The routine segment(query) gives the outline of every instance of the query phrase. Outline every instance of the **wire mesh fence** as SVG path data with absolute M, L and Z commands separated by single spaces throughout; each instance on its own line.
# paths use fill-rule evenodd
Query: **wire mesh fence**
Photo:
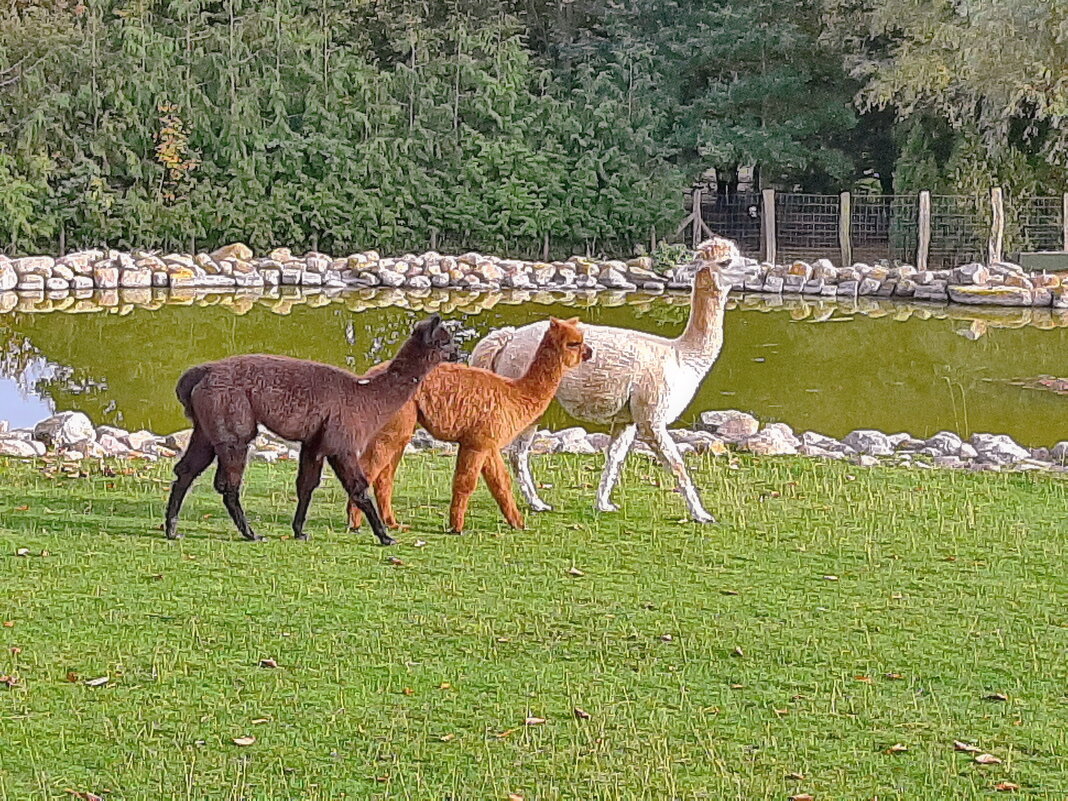
M 894 261 L 914 264 L 919 256 L 921 225 L 925 223 L 929 236 L 927 268 L 938 269 L 988 259 L 993 223 L 991 195 L 930 195 L 930 218 L 921 223 L 919 194 L 862 194 L 850 196 L 849 226 L 843 226 L 840 195 L 776 192 L 765 195 L 759 192 L 720 194 L 706 190 L 701 196 L 700 216 L 709 230 L 735 240 L 744 254 L 766 259 L 769 245 L 774 245 L 777 262 L 828 258 L 838 264 L 841 260 L 843 240 L 849 243 L 854 262 Z M 1062 196 L 1037 196 L 1006 200 L 1003 231 L 1004 255 L 1011 258 L 1022 252 L 1066 249 L 1066 199 Z M 765 231 L 767 197 L 774 197 L 774 232 Z M 692 211 L 693 195 L 686 198 L 686 210 Z
M 1010 250 L 1029 251 L 1046 251 L 1057 250 L 1063 247 L 1064 227 L 1064 203 L 1062 197 L 1025 197 L 1017 200 L 1010 197 L 1006 205 L 1006 245 Z
M 835 195 L 826 195 L 791 193 L 776 194 L 776 220 L 777 250 L 780 261 L 791 261 L 796 259 L 813 260 L 837 250 L 839 246 L 839 197 Z

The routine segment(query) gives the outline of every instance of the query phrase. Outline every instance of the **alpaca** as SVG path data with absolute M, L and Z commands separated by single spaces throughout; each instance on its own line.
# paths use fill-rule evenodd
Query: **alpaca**
M 562 379 L 556 398 L 567 412 L 579 420 L 611 425 L 613 432 L 597 494 L 596 507 L 601 512 L 619 511 L 610 498 L 621 467 L 637 435 L 650 444 L 665 467 L 673 473 L 694 521 L 713 524 L 716 520 L 703 507 L 684 462 L 666 427 L 685 410 L 720 352 L 723 338 L 723 318 L 730 284 L 722 271 L 739 252 L 731 241 L 717 237 L 702 243 L 693 280 L 691 313 L 686 328 L 679 338 L 669 339 L 633 330 L 586 325 L 586 338 L 594 352 L 594 358 Z M 520 375 L 528 366 L 534 346 L 544 331 L 544 323 L 535 323 L 517 329 L 509 327 L 492 332 L 476 346 L 469 363 L 508 376 Z M 546 511 L 552 508 L 539 497 L 529 464 L 529 456 L 536 429 L 532 426 L 519 434 L 508 453 L 524 496 L 534 511 Z
M 297 489 L 298 502 L 292 526 L 296 539 L 307 539 L 303 529 L 311 494 L 320 482 L 324 458 L 330 464 L 348 494 L 350 502 L 365 512 L 381 545 L 393 544 L 368 493 L 369 483 L 358 460 L 374 434 L 411 398 L 428 372 L 443 361 L 456 355 L 451 336 L 436 315 L 417 324 L 387 369 L 363 378 L 338 368 L 315 362 L 262 354 L 231 357 L 189 368 L 179 380 L 176 392 L 194 426 L 189 444 L 177 465 L 166 514 L 165 530 L 168 539 L 178 538 L 177 517 L 185 495 L 193 480 L 217 458 L 218 464 L 214 484 L 239 532 L 248 540 L 262 540 L 248 525 L 239 497 L 248 448 L 260 424 L 285 439 L 301 442 Z
M 451 531 L 459 533 L 463 530 L 467 506 L 481 473 L 507 522 L 514 528 L 523 529 L 524 520 L 513 497 L 510 477 L 499 452 L 518 432 L 535 422 L 549 405 L 565 372 L 592 356 L 576 317 L 567 321 L 550 318 L 527 370 L 515 378 L 506 378 L 486 370 L 459 364 L 441 364 L 428 375 L 410 403 L 406 404 L 389 423 L 382 428 L 365 451 L 363 465 L 387 526 L 398 526 L 392 510 L 393 475 L 418 422 L 436 438 L 460 444 L 454 476 L 450 518 Z M 349 515 L 352 528 L 360 526 L 360 507 L 350 502 Z

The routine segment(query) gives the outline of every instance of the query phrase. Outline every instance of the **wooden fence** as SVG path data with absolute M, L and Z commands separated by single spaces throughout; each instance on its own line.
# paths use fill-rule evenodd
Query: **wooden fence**
M 994 262 L 1027 251 L 1068 251 L 1068 195 L 1011 198 L 996 186 L 985 196 L 933 195 L 926 190 L 914 195 L 879 195 L 842 193 L 838 195 L 783 193 L 776 190 L 720 195 L 696 188 L 686 197 L 686 216 L 674 235 L 694 245 L 714 233 L 734 239 L 745 254 L 770 262 L 827 257 L 842 264 L 883 259 L 904 261 L 923 269 L 955 266 L 974 261 Z

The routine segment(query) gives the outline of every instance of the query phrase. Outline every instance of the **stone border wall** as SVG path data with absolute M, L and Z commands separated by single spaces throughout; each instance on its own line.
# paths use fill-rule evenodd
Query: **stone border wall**
M 507 259 L 472 252 L 453 257 L 433 252 L 384 258 L 373 249 L 338 259 L 315 251 L 298 257 L 285 248 L 274 249 L 265 257 L 255 257 L 247 246 L 237 243 L 206 254 L 160 254 L 146 251 L 86 250 L 59 257 L 36 256 L 13 259 L 0 255 L 0 291 L 43 297 L 60 297 L 69 292 L 126 289 L 223 289 L 293 287 L 338 289 L 386 287 L 419 290 L 454 288 L 481 291 L 508 289 L 659 291 L 689 287 L 671 268 L 659 273 L 652 257 L 601 261 L 575 255 L 565 261 L 542 262 Z M 776 295 L 847 299 L 865 297 L 983 305 L 1068 308 L 1068 287 L 1062 286 L 1062 274 L 1029 273 L 1014 263 L 968 264 L 951 270 L 919 271 L 910 265 L 862 264 L 836 268 L 828 259 L 779 265 L 762 264 L 752 259 L 736 257 L 729 268 L 739 290 Z
M 724 455 L 736 450 L 762 457 L 789 456 L 844 460 L 863 467 L 887 465 L 919 469 L 952 468 L 980 471 L 1027 471 L 1068 472 L 1068 440 L 1047 448 L 1026 449 L 1006 435 L 977 433 L 967 440 L 946 430 L 924 440 L 905 433 L 887 434 L 874 430 L 856 430 L 839 440 L 809 431 L 798 435 L 784 423 L 761 424 L 754 416 L 735 410 L 703 412 L 692 429 L 674 429 L 670 432 L 682 453 Z M 82 412 L 68 411 L 44 419 L 31 428 L 9 430 L 7 423 L 0 420 L 0 456 L 23 458 L 54 457 L 72 464 L 87 459 L 120 458 L 150 460 L 176 458 L 189 442 L 190 429 L 163 436 L 146 431 L 131 432 L 111 426 L 95 426 Z M 533 453 L 594 454 L 606 450 L 610 437 L 575 427 L 556 432 L 541 430 L 533 443 Z M 264 462 L 298 459 L 297 445 L 262 432 L 250 447 L 252 459 Z M 451 453 L 456 446 L 438 441 L 420 428 L 408 447 L 409 451 L 431 450 Z M 639 441 L 636 450 L 652 453 Z

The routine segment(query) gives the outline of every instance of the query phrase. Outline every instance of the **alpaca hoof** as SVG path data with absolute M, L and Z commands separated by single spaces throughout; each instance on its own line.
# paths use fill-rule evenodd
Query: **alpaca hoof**
M 389 546 L 396 545 L 398 541 L 394 538 L 387 535 L 379 538 L 380 545 L 384 547 Z
M 620 507 L 617 505 L 609 501 L 604 503 L 598 503 L 596 507 L 597 511 L 606 513 L 611 512 L 616 512 L 620 511 Z
M 184 535 L 180 532 L 176 530 L 167 530 L 166 533 L 166 538 L 169 540 L 177 540 L 183 538 Z
M 717 524 L 715 517 L 705 512 L 704 513 L 692 515 L 692 521 L 696 523 L 705 524 Z
M 553 507 L 545 502 L 538 500 L 540 501 L 529 503 L 531 511 L 536 512 L 548 512 L 553 511 Z
M 266 539 L 261 535 L 251 532 L 244 538 L 248 541 L 253 542 L 262 542 Z
M 294 537 L 296 540 L 305 541 L 309 540 L 309 535 L 303 532 L 295 533 Z

